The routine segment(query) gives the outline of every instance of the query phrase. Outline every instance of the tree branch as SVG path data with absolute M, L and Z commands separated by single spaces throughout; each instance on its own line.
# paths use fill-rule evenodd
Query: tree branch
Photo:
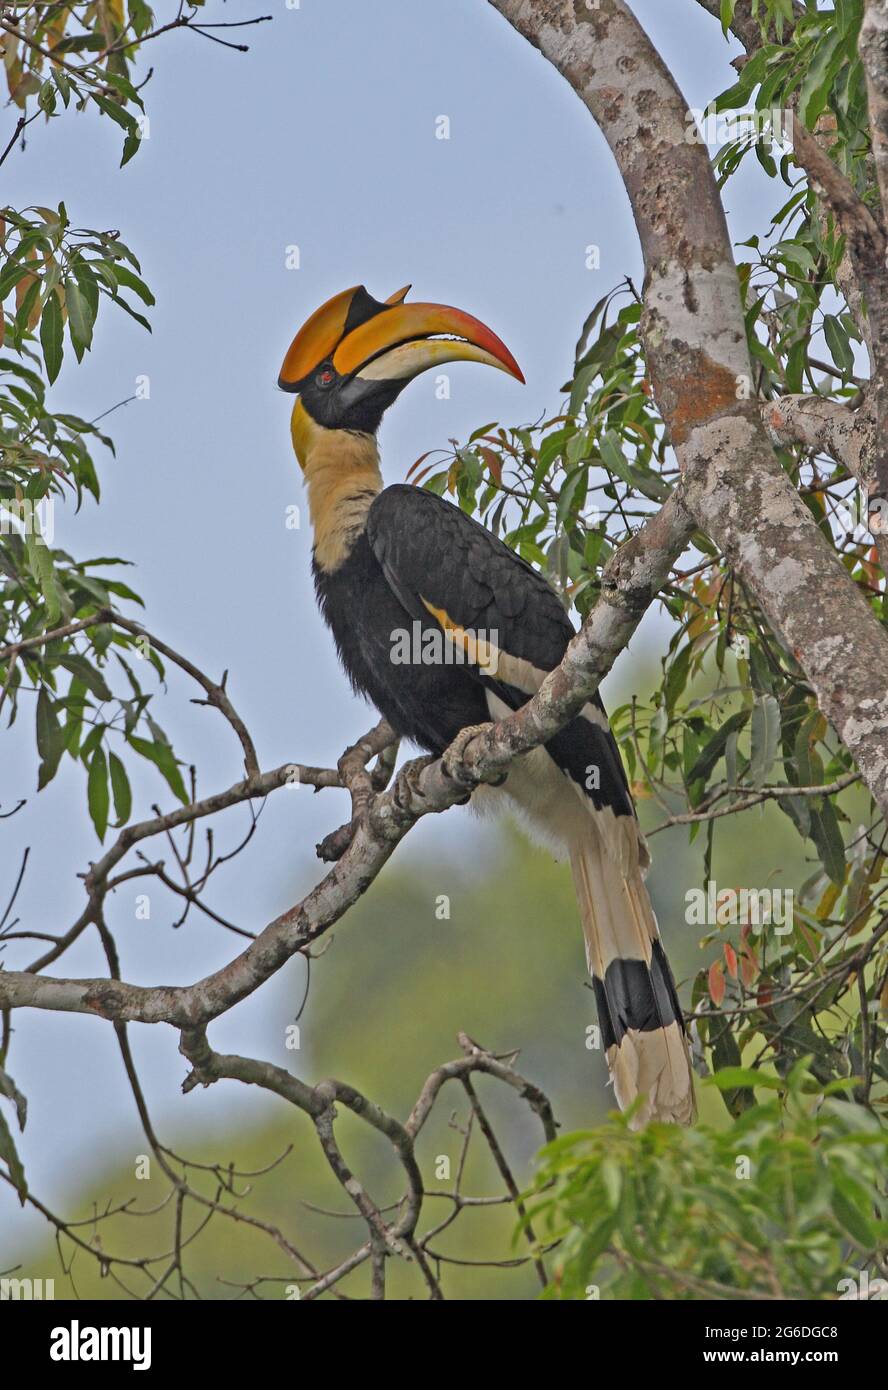
M 888 503 L 888 281 L 885 274 L 888 243 L 884 228 L 859 197 L 850 181 L 829 155 L 820 140 L 796 117 L 793 122 L 793 147 L 796 160 L 833 214 L 846 240 L 847 254 L 857 284 L 865 299 L 872 378 L 866 390 L 867 400 L 874 422 L 873 440 L 867 465 L 869 497 L 874 510 L 876 501 Z
M 360 898 L 417 819 L 463 801 L 479 783 L 500 780 L 515 757 L 547 740 L 580 711 L 631 638 L 648 606 L 653 602 L 695 530 L 678 488 L 660 510 L 613 556 L 602 577 L 602 597 L 571 644 L 560 667 L 551 672 L 529 704 L 458 749 L 458 758 L 422 759 L 404 766 L 390 789 L 365 806 L 339 862 L 305 898 L 266 926 L 243 952 L 218 971 L 193 985 L 146 987 L 109 979 L 52 979 L 29 972 L 0 971 L 0 1008 L 29 1007 L 94 1014 L 119 1022 L 167 1023 L 180 1029 L 198 1030 L 253 992 L 294 955 L 326 932 Z M 117 841 L 92 870 L 87 884 L 94 893 L 134 842 L 286 783 L 292 764 L 207 799 L 122 831 Z M 388 734 L 381 725 L 357 746 L 371 756 Z M 320 784 L 338 785 L 339 775 L 317 770 Z M 347 754 L 341 763 L 351 777 L 355 760 Z M 92 919 L 89 908 L 76 925 L 78 932 Z
M 888 814 L 888 636 L 829 547 L 774 455 L 755 400 L 743 398 L 754 379 L 748 353 L 738 280 L 725 218 L 707 151 L 685 139 L 687 104 L 661 58 L 623 0 L 604 0 L 592 11 L 562 0 L 539 5 L 526 0 L 489 0 L 511 24 L 542 52 L 574 88 L 601 128 L 617 162 L 632 205 L 646 265 L 642 334 L 655 397 L 678 457 L 691 511 L 750 587 L 776 635 L 801 664 L 825 714 L 853 756 L 881 811 Z
M 758 18 L 752 15 L 752 0 L 737 0 L 731 23 L 729 27 L 748 52 L 760 47 L 763 41 L 761 27 Z M 721 0 L 698 0 L 699 4 L 715 18 L 721 20 Z M 784 42 L 788 40 L 795 25 L 785 20 L 783 31 Z M 803 7 L 795 0 L 793 7 L 798 17 L 803 13 Z
M 876 424 L 863 413 L 831 399 L 810 394 L 782 396 L 762 403 L 762 416 L 772 442 L 778 446 L 798 444 L 828 455 L 864 484 L 866 471 L 861 456 L 871 446 Z
M 859 38 L 858 49 L 865 73 L 868 96 L 873 159 L 880 191 L 884 222 L 888 225 L 888 0 L 865 0 L 865 11 Z

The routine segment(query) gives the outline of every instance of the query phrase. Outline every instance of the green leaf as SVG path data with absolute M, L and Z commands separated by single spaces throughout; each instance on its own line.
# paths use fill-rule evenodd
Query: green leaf
M 101 701 L 108 701 L 112 699 L 112 693 L 101 673 L 84 657 L 75 653 L 67 653 L 59 658 L 59 664 L 75 676 Z
M 738 734 L 736 730 L 732 730 L 726 740 L 724 753 L 725 759 L 726 779 L 729 786 L 738 786 Z
M 749 718 L 749 710 L 742 710 L 731 715 L 704 746 L 699 757 L 686 776 L 689 784 L 700 779 L 707 781 L 719 759 L 725 751 L 730 736 L 744 727 Z
M 617 1218 L 615 1213 L 611 1212 L 594 1225 L 583 1238 L 579 1253 L 579 1257 L 585 1270 L 591 1271 L 598 1258 L 608 1245 L 617 1225 Z
M 19 1091 L 12 1079 L 4 1069 L 0 1066 L 0 1094 L 5 1096 L 12 1101 L 15 1106 L 20 1130 L 24 1131 L 27 1117 L 27 1101 L 23 1094 Z
M 54 737 L 59 727 L 55 706 L 45 686 L 41 686 L 36 703 L 36 742 L 38 751 L 43 758 L 47 757 L 50 751 Z
M 807 361 L 807 355 L 808 341 L 806 336 L 802 336 L 793 343 L 787 355 L 785 365 L 785 382 L 787 390 L 792 393 L 802 393 L 803 375 Z
M 124 167 L 135 155 L 139 150 L 141 146 L 141 135 L 129 133 L 125 138 L 119 167 Z
M 778 243 L 774 248 L 773 254 L 781 259 L 786 263 L 797 266 L 806 274 L 815 275 L 817 267 L 815 260 L 808 247 L 797 241 L 791 240 L 786 240 Z
M 148 306 L 153 305 L 155 300 L 152 294 L 138 277 L 125 270 L 122 276 L 123 267 L 118 267 L 115 272 L 122 283 L 133 289 Z M 484 436 L 488 435 L 496 426 L 498 422 L 494 421 L 476 428 L 469 437 L 469 444 L 473 443 Z
M 763 139 L 755 140 L 754 149 L 757 160 L 770 178 L 775 178 L 777 171 L 777 166 L 775 161 L 769 150 L 767 141 Z
M 150 323 L 144 316 L 134 309 L 122 297 L 116 296 L 115 303 L 136 321 L 148 331 L 152 331 Z
M 53 71 L 52 75 L 57 87 L 63 98 L 65 107 L 69 105 L 71 93 L 71 84 L 67 75 L 63 69 L 59 68 Z
M 31 570 L 38 582 L 46 605 L 46 625 L 51 628 L 61 615 L 61 597 L 51 551 L 42 538 L 35 535 L 33 527 L 29 526 L 25 536 L 27 554 Z
M 671 713 L 674 709 L 677 700 L 684 690 L 687 682 L 692 651 L 690 643 L 685 643 L 671 663 L 666 678 L 664 688 L 664 697 L 667 710 Z
M 720 16 L 723 33 L 727 39 L 734 14 L 736 0 L 721 0 L 720 9 Z
M 812 129 L 825 108 L 835 76 L 844 59 L 842 34 L 834 29 L 817 47 L 812 60 L 809 64 L 800 89 L 798 102 L 799 117 L 808 128 Z
M 786 1089 L 786 1084 L 782 1079 L 752 1068 L 745 1068 L 739 1065 L 720 1067 L 711 1077 L 711 1081 L 720 1090 L 729 1090 L 739 1087 L 753 1088 L 758 1087 L 780 1091 Z
M 758 1072 L 749 1072 L 740 1065 L 741 1056 L 738 1044 L 727 1019 L 714 1018 L 711 1025 L 714 1033 L 711 1044 L 714 1073 L 712 1080 L 722 1092 L 726 1108 L 736 1118 L 755 1104 L 754 1086 L 760 1084 Z
M 770 57 L 781 50 L 774 45 L 769 45 L 760 49 L 744 65 L 738 82 L 720 94 L 714 104 L 716 112 L 739 110 L 745 108 L 754 89 L 762 80 L 767 68 Z
M 24 1170 L 16 1150 L 12 1135 L 2 1111 L 0 1111 L 0 1158 L 6 1163 L 12 1183 L 18 1193 L 20 1202 L 24 1206 L 27 1196 L 28 1188 Z
M 617 1162 L 611 1159 L 606 1159 L 601 1163 L 600 1174 L 607 1195 L 608 1201 L 612 1210 L 616 1211 L 619 1205 L 622 1188 L 622 1176 L 620 1168 Z
M 33 282 L 28 288 L 16 312 L 15 321 L 19 332 L 23 332 L 28 324 L 32 312 L 39 297 L 41 288 L 40 280 L 36 277 Z
M 110 801 L 108 782 L 108 773 L 105 755 L 102 747 L 97 747 L 90 758 L 88 774 L 88 802 L 90 814 L 99 840 L 103 842 L 107 828 Z
M 136 121 L 132 114 L 127 111 L 117 103 L 105 97 L 93 92 L 92 99 L 104 114 L 108 116 L 126 131 L 130 136 L 137 128 Z
M 854 365 L 854 357 L 846 331 L 838 318 L 830 314 L 824 315 L 823 328 L 825 337 L 834 361 L 844 375 L 848 376 L 853 373 Z
M 58 769 L 66 744 L 65 732 L 58 720 L 55 704 L 45 686 L 41 686 L 37 699 L 36 712 L 36 743 L 41 762 L 38 774 L 38 791 L 51 781 Z
M 4 301 L 10 292 L 21 279 L 28 275 L 33 273 L 33 268 L 18 262 L 10 260 L 0 272 L 0 302 Z
M 189 805 L 189 798 L 171 747 L 162 741 L 152 742 L 130 734 L 128 741 L 131 747 L 139 754 L 155 764 L 161 772 L 175 796 L 185 805 Z
M 575 350 L 575 370 L 586 353 L 591 335 L 603 311 L 613 296 L 614 291 L 610 291 L 601 298 L 592 309 L 584 322 Z
M 132 808 L 132 796 L 129 781 L 124 765 L 114 752 L 109 752 L 109 763 L 111 784 L 118 827 L 125 825 L 129 820 Z
M 582 492 L 585 496 L 585 485 L 587 480 L 588 470 L 584 464 L 573 470 L 568 476 L 561 488 L 556 509 L 556 527 L 560 528 L 564 526 L 568 518 L 582 485 Z
M 56 93 L 54 85 L 50 79 L 46 79 L 41 86 L 38 96 L 38 105 L 43 112 L 50 116 L 55 111 L 56 101 Z
M 844 844 L 833 804 L 828 798 L 823 798 L 818 808 L 812 805 L 810 814 L 811 818 L 810 835 L 815 846 L 824 869 L 832 881 L 839 886 L 844 885 L 846 868 Z
M 75 279 L 69 275 L 64 279 L 69 328 L 72 344 L 82 349 L 90 347 L 92 341 L 93 319 L 87 297 Z
M 756 701 L 752 711 L 751 731 L 752 743 L 749 773 L 751 782 L 757 786 L 762 786 L 775 760 L 780 740 L 781 721 L 780 708 L 775 698 L 770 695 L 764 695 Z
M 848 1186 L 836 1178 L 831 1200 L 832 1211 L 840 1225 L 851 1237 L 854 1242 L 863 1249 L 869 1251 L 874 1250 L 878 1243 L 877 1233 L 868 1215 L 859 1208 L 848 1194 Z
M 629 462 L 624 456 L 618 435 L 612 430 L 607 430 L 599 441 L 602 462 L 609 471 L 624 482 L 632 489 L 640 492 L 651 500 L 663 502 L 669 494 L 670 488 L 660 477 L 648 470 L 644 470 Z
M 54 289 L 49 295 L 43 308 L 40 325 L 40 340 L 48 379 L 51 385 L 57 377 L 63 360 L 63 321 L 61 307 L 57 293 Z

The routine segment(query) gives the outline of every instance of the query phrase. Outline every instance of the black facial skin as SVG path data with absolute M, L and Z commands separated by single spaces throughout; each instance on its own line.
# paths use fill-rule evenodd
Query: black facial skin
M 356 376 L 340 377 L 329 359 L 317 367 L 310 377 L 300 384 L 300 396 L 304 408 L 317 423 L 327 428 L 352 430 L 375 434 L 385 411 L 393 402 L 408 383 L 407 379 L 388 381 L 363 380 Z

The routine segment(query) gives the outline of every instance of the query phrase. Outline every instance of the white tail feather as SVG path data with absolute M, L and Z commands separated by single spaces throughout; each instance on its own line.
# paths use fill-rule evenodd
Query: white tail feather
M 605 981 L 614 982 L 615 974 L 607 970 L 616 961 L 616 981 L 620 979 L 621 962 L 638 962 L 647 970 L 653 997 L 657 998 L 656 978 L 669 970 L 660 946 L 655 954 L 654 942 L 660 943 L 657 924 L 642 873 L 639 853 L 628 846 L 618 855 L 602 842 L 591 825 L 573 842 L 570 855 L 586 947 L 588 969 L 600 986 L 595 989 L 600 1011 L 609 1015 L 599 1019 L 605 1037 L 613 1039 L 606 1052 L 616 1098 L 622 1110 L 642 1095 L 646 1098 L 632 1124 L 636 1129 L 653 1119 L 692 1124 L 696 1113 L 692 1073 L 683 1026 L 669 1005 L 662 1014 L 663 1026 L 633 1028 L 631 1009 L 615 1016 L 605 997 Z M 630 816 L 618 819 L 619 835 L 639 841 L 637 825 Z M 612 996 L 616 987 L 612 982 L 607 992 Z

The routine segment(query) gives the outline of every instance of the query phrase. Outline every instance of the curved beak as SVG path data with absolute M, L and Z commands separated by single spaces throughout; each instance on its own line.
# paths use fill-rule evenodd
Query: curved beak
M 361 287 L 354 286 L 332 297 L 313 313 L 295 336 L 288 350 L 281 369 L 278 383 L 281 388 L 289 391 L 298 390 L 300 381 L 319 363 L 334 344 L 340 341 L 345 330 L 348 314 L 355 295 L 360 291 Z
M 478 319 L 453 307 L 427 303 L 408 304 L 397 301 L 344 336 L 333 354 L 333 367 L 343 377 L 358 377 L 364 380 L 405 381 L 428 369 L 450 361 L 474 361 L 498 368 L 523 383 L 524 377 L 516 361 L 503 342 Z

